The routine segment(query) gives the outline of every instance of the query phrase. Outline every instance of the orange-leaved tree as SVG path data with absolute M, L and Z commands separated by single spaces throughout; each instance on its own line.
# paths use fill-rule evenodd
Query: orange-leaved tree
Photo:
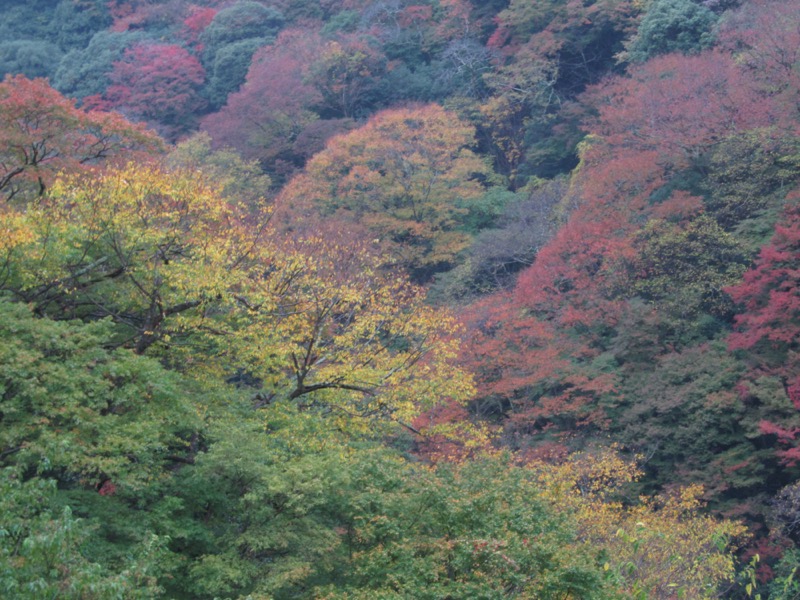
M 460 121 L 457 116 L 434 104 L 418 107 L 384 111 L 376 115 L 361 128 L 330 140 L 325 149 L 310 160 L 304 172 L 288 185 L 283 195 L 283 203 L 291 210 L 307 210 L 361 223 L 396 253 L 396 260 L 421 281 L 452 262 L 456 254 L 467 245 L 469 237 L 459 229 L 460 219 L 469 205 L 481 195 L 483 188 L 478 178 L 489 176 L 489 168 L 469 149 L 474 139 L 474 129 Z

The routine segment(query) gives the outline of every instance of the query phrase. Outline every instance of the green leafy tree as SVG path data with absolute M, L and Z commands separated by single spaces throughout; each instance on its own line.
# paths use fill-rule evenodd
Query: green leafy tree
M 701 216 L 684 225 L 675 225 L 659 220 L 650 221 L 635 237 L 634 246 L 637 255 L 629 260 L 628 271 L 630 278 L 624 277 L 612 283 L 623 296 L 637 295 L 649 302 L 653 302 L 666 312 L 684 319 L 693 319 L 702 311 L 719 317 L 732 316 L 733 303 L 724 291 L 724 287 L 737 283 L 749 263 L 749 256 L 735 238 L 726 232 L 709 216 Z
M 108 4 L 105 0 L 31 0 L 26 2 L 17 2 L 7 1 L 3 2 L 3 19 L 0 25 L 0 39 L 5 41 L 22 40 L 47 41 L 54 44 L 64 51 L 85 47 L 91 37 L 96 33 L 108 27 L 111 23 Z M 51 58 L 56 64 L 59 52 Z
M 763 519 L 763 507 L 777 488 L 789 481 L 793 473 L 774 461 L 775 446 L 758 428 L 762 419 L 790 418 L 792 410 L 769 396 L 769 385 L 764 380 L 755 392 L 761 395 L 756 403 L 743 398 L 737 385 L 745 372 L 745 364 L 730 354 L 724 344 L 719 341 L 696 345 L 679 351 L 670 351 L 669 326 L 652 314 L 638 314 L 638 331 L 629 331 L 631 315 L 626 315 L 624 328 L 613 351 L 625 375 L 620 385 L 618 398 L 611 410 L 613 436 L 635 452 L 649 457 L 646 465 L 647 477 L 639 484 L 644 491 L 652 493 L 670 485 L 675 473 L 679 472 L 684 483 L 698 483 L 704 486 L 706 497 L 713 499 L 713 509 L 722 511 L 731 510 L 738 503 L 738 511 L 758 520 Z M 746 504 L 731 499 L 748 497 Z
M 533 263 L 537 253 L 555 233 L 557 226 L 554 216 L 554 209 L 567 193 L 567 182 L 563 180 L 552 180 L 527 192 L 521 191 L 515 194 L 501 188 L 491 188 L 471 216 L 476 217 L 483 214 L 483 224 L 491 223 L 490 227 L 480 228 L 466 254 L 466 258 L 452 271 L 437 279 L 437 286 L 453 299 L 475 296 L 512 287 L 516 274 Z
M 589 3 L 548 0 L 533 3 L 526 0 L 511 0 L 495 19 L 496 28 L 486 45 L 499 53 L 494 69 L 483 76 L 493 95 L 481 107 L 491 151 L 495 157 L 497 170 L 508 176 L 513 187 L 519 187 L 525 171 L 547 176 L 570 169 L 576 164 L 575 144 L 581 139 L 581 134 L 564 127 L 558 114 L 571 108 L 569 101 L 589 85 L 597 82 L 614 67 L 615 57 L 636 21 L 639 10 L 638 3 L 631 0 L 601 0 Z M 567 111 L 564 121 L 574 120 Z
M 637 33 L 629 45 L 627 53 L 629 59 L 634 62 L 644 62 L 654 56 L 676 52 L 687 54 L 695 54 L 711 46 L 715 40 L 714 27 L 718 18 L 707 6 L 688 0 L 654 0 L 641 20 Z
M 346 496 L 350 493 L 348 468 L 360 459 L 343 446 L 341 436 L 325 419 L 283 403 L 275 403 L 261 410 L 259 415 L 242 414 L 235 421 L 221 420 L 209 433 L 210 448 L 196 458 L 196 468 L 180 477 L 187 512 L 210 533 L 201 537 L 183 577 L 184 594 L 190 598 L 243 597 L 249 594 L 287 599 L 308 596 L 307 587 L 320 579 L 324 581 L 347 564 L 347 556 L 341 534 L 336 531 L 339 495 Z M 362 448 L 358 457 L 370 452 Z
M 245 201 L 255 210 L 258 206 L 260 198 L 265 197 L 271 186 L 271 180 L 261 169 L 257 161 L 244 159 L 232 149 L 213 150 L 209 133 L 201 132 L 177 144 L 169 154 L 167 161 L 170 166 L 177 169 L 188 169 L 201 172 L 218 186 L 224 197 L 234 201 Z
M 53 13 L 50 28 L 59 46 L 65 51 L 85 48 L 95 34 L 108 28 L 112 21 L 109 9 L 109 2 L 102 0 L 60 0 Z
M 228 44 L 250 38 L 273 38 L 284 24 L 284 17 L 278 10 L 251 0 L 240 0 L 229 7 L 219 11 L 201 35 L 200 39 L 204 46 L 204 52 L 206 56 L 211 57 L 222 47 Z
M 28 473 L 42 473 L 72 484 L 77 480 L 88 486 L 99 486 L 109 480 L 117 486 L 140 487 L 188 451 L 188 440 L 198 424 L 191 399 L 190 386 L 176 374 L 167 372 L 154 360 L 137 356 L 128 350 L 105 350 L 113 336 L 109 322 L 88 325 L 35 318 L 28 307 L 3 300 L 0 304 L 2 313 L 0 363 L 0 387 L 3 391 L 0 407 L 3 417 L 0 450 L 2 465 L 19 465 Z
M 33 0 L 23 3 L 15 2 L 3 2 L 3 19 L 0 25 L 0 32 L 3 40 L 22 39 L 44 39 L 48 37 L 46 33 L 49 22 L 48 18 L 52 13 L 55 3 L 51 0 Z
M 29 78 L 48 77 L 54 73 L 60 59 L 61 51 L 57 46 L 49 42 L 41 40 L 11 40 L 0 44 L 0 76 L 22 74 Z
M 508 464 L 507 456 L 459 466 L 444 465 L 434 470 L 406 460 L 396 452 L 367 441 L 349 441 L 326 424 L 326 419 L 279 403 L 265 408 L 262 415 L 268 434 L 254 421 L 236 426 L 236 436 L 217 440 L 198 460 L 192 476 L 185 481 L 188 504 L 215 534 L 192 565 L 187 585 L 195 598 L 262 596 L 280 599 L 328 597 L 335 598 L 503 598 L 511 590 L 519 597 L 558 597 L 561 593 L 605 598 L 607 588 L 593 548 L 580 545 L 566 515 L 558 515 L 543 497 L 533 473 Z
M 56 481 L 36 478 L 24 482 L 19 471 L 11 468 L 0 469 L 0 585 L 0 591 L 5 597 L 23 600 L 39 600 L 45 598 L 62 598 L 66 600 L 148 600 L 161 596 L 162 589 L 158 584 L 159 560 L 163 551 L 163 540 L 153 537 L 139 547 L 130 549 L 129 561 L 124 569 L 112 570 L 86 557 L 86 550 L 95 531 L 84 521 L 74 518 L 69 507 L 58 510 Z
M 351 566 L 338 588 L 322 588 L 334 598 L 416 598 L 430 600 L 443 597 L 500 599 L 506 597 L 530 598 L 591 597 L 600 599 L 615 596 L 589 546 L 582 546 L 574 536 L 573 524 L 566 514 L 558 514 L 546 500 L 537 480 L 527 469 L 507 465 L 507 456 L 491 459 L 481 459 L 458 466 L 442 465 L 433 473 L 413 472 L 409 466 L 383 477 L 377 476 L 376 465 L 357 466 L 352 478 L 354 489 L 364 491 L 351 499 L 353 557 Z
M 213 60 L 206 61 L 207 66 L 208 82 L 204 91 L 210 106 L 213 109 L 221 107 L 225 104 L 229 94 L 238 90 L 245 81 L 255 51 L 266 44 L 267 40 L 263 38 L 250 38 L 229 43 L 221 47 L 215 52 Z
M 714 148 L 710 156 L 706 184 L 709 190 L 705 205 L 714 218 L 726 229 L 740 229 L 744 220 L 768 216 L 761 232 L 761 237 L 751 240 L 757 244 L 764 244 L 778 215 L 769 215 L 770 210 L 782 206 L 787 192 L 792 189 L 798 178 L 798 167 L 800 163 L 800 148 L 794 138 L 787 138 L 770 129 L 753 129 L 722 139 Z

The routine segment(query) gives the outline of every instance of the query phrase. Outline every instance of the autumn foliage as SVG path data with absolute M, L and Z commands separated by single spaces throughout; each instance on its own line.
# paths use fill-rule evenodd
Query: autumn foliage
M 479 393 L 472 405 L 475 412 L 502 421 L 501 439 L 536 456 L 556 456 L 606 435 L 625 441 L 631 450 L 652 453 L 649 475 L 654 486 L 670 484 L 669 473 L 682 472 L 682 480 L 708 482 L 707 496 L 732 511 L 734 494 L 753 498 L 735 509 L 754 519 L 763 519 L 765 499 L 797 475 L 774 467 L 776 449 L 787 465 L 794 465 L 797 428 L 795 367 L 791 239 L 794 200 L 785 194 L 793 183 L 792 155 L 786 133 L 797 127 L 784 105 L 792 85 L 767 87 L 762 73 L 748 65 L 754 46 L 762 47 L 755 29 L 744 32 L 734 19 L 730 39 L 739 39 L 739 57 L 722 48 L 688 56 L 668 54 L 628 68 L 628 76 L 611 77 L 583 93 L 588 136 L 580 146 L 580 161 L 555 212 L 562 220 L 560 229 L 538 252 L 532 265 L 520 273 L 512 289 L 477 302 L 462 312 L 470 334 L 463 358 L 476 375 Z M 772 239 L 749 273 L 756 232 L 770 232 L 784 202 L 789 202 Z M 695 419 L 715 424 L 705 429 L 710 441 L 701 447 L 676 425 Z M 696 357 L 717 356 L 718 372 Z M 722 343 L 733 325 L 728 344 L 737 354 L 727 357 Z M 506 29 L 506 44 L 522 30 Z
M 268 228 L 269 212 L 237 199 L 226 200 L 215 185 L 186 171 L 166 171 L 154 165 L 131 164 L 94 178 L 76 175 L 59 180 L 48 199 L 26 210 L 5 212 L 4 290 L 52 318 L 112 319 L 116 324 L 120 344 L 140 354 L 161 352 L 191 370 L 215 373 L 243 370 L 261 382 L 263 401 L 292 400 L 336 407 L 342 417 L 409 421 L 421 407 L 432 407 L 447 397 L 462 401 L 471 391 L 470 377 L 453 365 L 457 349 L 459 328 L 452 316 L 424 305 L 422 291 L 409 284 L 404 276 L 384 273 L 382 259 L 368 247 L 345 236 L 306 236 L 283 239 Z
M 205 72 L 199 60 L 182 47 L 176 45 L 158 44 L 142 45 L 127 49 L 121 61 L 116 62 L 110 77 L 112 84 L 105 92 L 102 104 L 126 114 L 130 119 L 148 122 L 153 127 L 159 126 L 165 136 L 173 138 L 178 134 L 191 128 L 196 114 L 204 108 L 205 102 L 198 92 L 205 78 Z
M 800 183 L 800 4 L 795 0 L 595 0 L 377 0 L 67 0 L 6 4 L 0 32 L 0 170 L 0 595 L 156 598 L 556 598 L 637 599 L 795 597 L 800 466 L 800 213 L 797 190 Z M 53 74 L 53 87 L 16 73 Z M 735 552 L 761 555 L 748 566 L 736 563 Z
M 305 30 L 288 29 L 281 32 L 274 44 L 258 50 L 253 57 L 246 79 L 240 90 L 230 94 L 224 107 L 218 112 L 207 116 L 202 122 L 202 128 L 210 134 L 218 146 L 233 147 L 245 157 L 259 160 L 268 172 L 286 175 L 299 167 L 292 141 L 297 140 L 307 128 L 315 123 L 318 117 L 311 108 L 321 101 L 320 93 L 306 77 L 307 69 L 320 54 L 322 42 L 316 34 Z
M 120 114 L 78 109 L 74 102 L 62 96 L 41 79 L 30 80 L 22 76 L 8 76 L 0 85 L 0 191 L 8 198 L 20 197 L 29 198 L 43 193 L 60 170 L 78 171 L 91 169 L 108 161 L 130 159 L 133 153 L 151 153 L 159 150 L 160 142 L 156 136 L 127 121 Z
M 459 230 L 459 220 L 471 202 L 476 201 L 483 189 L 477 177 L 488 172 L 486 166 L 469 148 L 473 141 L 473 129 L 458 120 L 456 116 L 434 105 L 382 112 L 356 131 L 333 138 L 307 165 L 304 173 L 293 180 L 283 192 L 282 201 L 292 211 L 308 210 L 363 224 L 396 257 L 394 261 L 422 280 L 428 277 L 430 272 L 452 263 L 456 253 L 466 247 L 469 238 Z
M 597 120 L 591 124 L 591 131 L 601 135 L 618 150 L 629 149 L 640 152 L 657 151 L 661 162 L 680 168 L 700 155 L 710 145 L 735 132 L 771 124 L 777 119 L 780 109 L 758 94 L 754 83 L 729 54 L 719 51 L 710 51 L 696 56 L 669 55 L 655 58 L 630 70 L 630 78 L 616 78 L 596 88 L 589 95 L 599 112 Z
M 730 349 L 735 350 L 748 350 L 753 364 L 748 379 L 741 383 L 743 393 L 748 394 L 749 383 L 765 376 L 776 378 L 780 383 L 784 398 L 790 402 L 796 414 L 800 409 L 800 364 L 798 360 L 798 343 L 800 339 L 800 301 L 797 294 L 800 277 L 798 269 L 798 254 L 800 238 L 800 211 L 794 199 L 786 209 L 782 220 L 776 226 L 772 241 L 762 249 L 754 266 L 745 274 L 742 282 L 728 290 L 735 301 L 741 303 L 743 311 L 735 317 L 736 330 L 728 337 Z M 765 419 L 759 426 L 764 433 L 776 436 L 782 446 L 789 446 L 780 451 L 783 460 L 790 464 L 796 464 L 800 458 L 800 451 L 794 442 L 798 432 L 797 415 L 784 415 L 785 420 L 774 422 Z

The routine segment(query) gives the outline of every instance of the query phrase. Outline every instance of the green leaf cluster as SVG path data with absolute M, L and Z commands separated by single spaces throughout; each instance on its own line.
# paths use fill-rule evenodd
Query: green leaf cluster
M 60 322 L 36 318 L 27 307 L 3 299 L 0 303 L 0 410 L 3 426 L 0 435 L 0 455 L 3 465 L 17 465 L 26 473 L 56 477 L 69 482 L 99 486 L 107 480 L 137 489 L 164 475 L 172 455 L 185 456 L 189 449 L 187 441 L 199 423 L 191 397 L 200 392 L 176 373 L 167 371 L 155 360 L 136 355 L 127 349 L 106 350 L 112 336 L 110 323 Z
M 148 600 L 161 596 L 163 589 L 157 584 L 157 575 L 161 572 L 158 564 L 163 552 L 166 540 L 150 535 L 140 544 L 130 547 L 125 567 L 114 571 L 99 563 L 92 561 L 85 555 L 95 533 L 93 528 L 84 520 L 75 518 L 70 507 L 58 508 L 56 481 L 36 478 L 25 482 L 16 468 L 5 468 L 0 471 L 0 592 L 4 597 L 22 600 L 40 600 L 46 598 L 61 598 L 68 600 Z
M 648 8 L 640 24 L 636 35 L 628 47 L 628 58 L 634 62 L 643 62 L 655 56 L 676 52 L 687 54 L 695 54 L 711 46 L 715 40 L 714 28 L 718 18 L 707 6 L 688 0 L 654 0 Z

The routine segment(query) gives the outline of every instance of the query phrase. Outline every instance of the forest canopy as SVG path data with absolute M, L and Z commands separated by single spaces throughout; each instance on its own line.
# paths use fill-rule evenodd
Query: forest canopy
M 0 49 L 0 568 L 0 596 L 12 598 L 318 599 L 323 598 L 709 598 L 788 600 L 797 596 L 800 403 L 799 205 L 800 3 L 796 0 L 643 1 L 289 0 L 41 0 L 4 5 Z

